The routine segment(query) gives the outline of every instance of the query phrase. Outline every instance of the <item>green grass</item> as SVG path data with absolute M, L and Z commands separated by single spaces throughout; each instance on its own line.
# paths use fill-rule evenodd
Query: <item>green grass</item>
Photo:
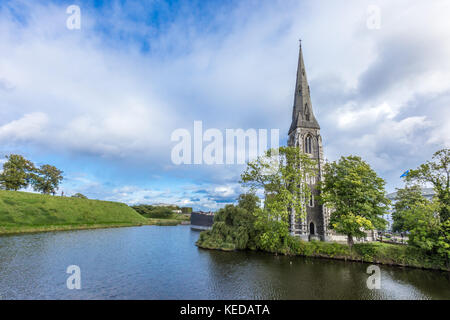
M 334 242 L 323 242 L 315 241 L 307 242 L 296 240 L 296 244 L 293 251 L 294 254 L 303 256 L 314 257 L 337 259 L 390 265 L 405 266 L 418 268 L 433 269 L 449 271 L 448 265 L 444 258 L 437 255 L 430 255 L 418 248 L 408 245 L 392 244 L 376 242 L 362 243 L 358 243 L 354 245 L 352 251 L 348 245 Z
M 122 203 L 66 197 L 53 196 L 22 192 L 6 191 L 0 190 L 0 234 L 61 230 L 127 226 L 148 224 L 148 219 L 140 215 L 127 205 Z
M 173 213 L 165 217 L 154 217 L 150 215 L 141 215 L 144 217 L 152 221 L 152 220 L 157 221 L 157 220 L 164 221 L 178 221 L 178 223 L 182 222 L 183 221 L 190 221 L 190 215 L 188 214 L 181 214 Z
M 180 224 L 184 221 L 188 221 L 190 220 L 181 219 L 177 218 L 177 219 L 156 218 L 148 218 L 147 220 L 147 224 L 151 225 L 168 226 L 175 226 Z

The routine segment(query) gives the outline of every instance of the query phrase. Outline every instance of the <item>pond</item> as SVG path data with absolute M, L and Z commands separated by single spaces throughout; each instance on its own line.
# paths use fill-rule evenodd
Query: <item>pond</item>
M 406 268 L 381 266 L 381 289 L 368 289 L 366 282 L 370 275 L 366 273 L 369 264 L 297 257 L 286 257 L 254 252 L 226 252 L 203 250 L 194 245 L 200 233 L 187 226 L 166 227 L 158 226 L 56 232 L 0 237 L 0 299 L 297 299 L 450 299 L 450 282 L 449 273 Z M 66 282 L 71 275 L 65 272 L 71 264 L 80 267 L 81 289 L 68 289 Z

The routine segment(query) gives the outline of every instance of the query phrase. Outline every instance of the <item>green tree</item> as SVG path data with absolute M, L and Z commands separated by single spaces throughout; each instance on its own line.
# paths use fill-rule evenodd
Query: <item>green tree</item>
M 389 201 L 386 197 L 384 187 L 385 183 L 368 164 L 359 157 L 355 156 L 348 157 L 341 157 L 339 161 L 326 164 L 324 170 L 324 182 L 320 183 L 321 192 L 320 201 L 334 211 L 331 214 L 329 227 L 339 233 L 347 235 L 348 243 L 351 248 L 354 242 L 353 237 L 365 237 L 365 230 L 384 229 L 386 222 L 382 217 L 386 212 Z
M 253 192 L 239 195 L 237 206 L 229 205 L 217 212 L 214 217 L 214 223 L 211 230 L 202 232 L 197 243 L 199 246 L 208 248 L 235 249 L 257 249 L 256 240 L 257 236 L 255 227 L 256 211 L 261 210 L 259 207 L 260 200 Z
M 450 219 L 447 220 L 443 222 L 442 222 L 440 226 L 440 230 L 437 242 L 437 251 L 440 255 L 445 257 L 446 258 L 447 266 L 449 265 L 450 255 Z
M 239 195 L 238 200 L 238 207 L 245 209 L 250 213 L 254 213 L 256 210 L 260 208 L 260 202 L 261 202 L 260 198 L 253 193 L 247 193 Z
M 182 207 L 181 209 L 183 214 L 191 214 L 193 210 L 192 207 Z
M 394 210 L 392 214 L 393 222 L 392 228 L 394 232 L 402 232 L 409 231 L 407 224 L 407 216 L 413 207 L 419 204 L 427 204 L 428 200 L 422 196 L 421 187 L 417 185 L 407 186 L 402 189 L 397 189 L 397 193 L 395 199 Z
M 432 201 L 417 202 L 403 212 L 405 227 L 409 232 L 409 238 L 408 243 L 411 245 L 422 249 L 428 253 L 433 255 L 437 254 L 445 258 L 448 264 L 450 253 L 450 219 L 442 222 L 439 216 L 439 211 L 442 207 L 437 198 Z
M 277 150 L 273 149 L 267 151 L 265 155 L 258 157 L 255 161 L 247 163 L 247 168 L 241 176 L 242 185 L 249 188 L 253 193 L 257 190 L 263 190 L 265 195 L 264 210 L 256 210 L 257 219 L 255 225 L 258 231 L 258 237 L 257 242 L 260 247 L 265 250 L 274 251 L 282 248 L 286 248 L 289 240 L 289 219 L 292 211 L 297 218 L 305 218 L 307 200 L 310 198 L 311 192 L 308 182 L 308 177 L 315 176 L 316 162 L 307 155 L 301 152 L 299 148 L 295 147 L 281 147 Z
M 450 149 L 443 149 L 438 151 L 433 155 L 432 160 L 420 165 L 417 169 L 409 171 L 405 178 L 407 182 L 431 183 L 433 186 L 440 204 L 439 207 L 440 219 L 443 221 L 449 220 L 450 214 Z
M 46 164 L 41 166 L 32 177 L 32 184 L 35 191 L 38 191 L 44 194 L 48 194 L 55 193 L 61 182 L 63 180 L 62 171 L 51 165 Z
M 410 231 L 409 236 L 409 244 L 423 249 L 430 252 L 436 252 L 436 246 L 440 231 L 440 224 L 438 216 L 439 204 L 435 200 L 434 202 L 422 203 L 417 203 L 405 212 L 405 227 Z
M 157 206 L 141 204 L 137 205 L 131 207 L 140 214 L 148 218 L 154 218 L 167 219 L 171 217 L 173 213 L 172 208 L 163 206 Z
M 36 169 L 33 163 L 20 155 L 15 154 L 11 154 L 8 156 L 6 156 L 7 161 L 3 165 L 3 171 L 0 175 L 0 183 L 1 187 L 7 190 L 11 190 L 16 191 L 20 189 L 28 186 L 32 178 L 33 173 Z
M 73 195 L 71 196 L 75 198 L 88 199 L 86 196 L 80 193 L 77 193 Z
M 240 249 L 238 250 L 248 249 L 256 249 L 255 240 L 255 215 L 240 207 L 232 205 L 228 205 L 224 208 L 219 210 L 214 217 L 214 223 L 211 230 L 201 232 L 197 245 L 208 248 L 219 248 L 229 250 Z

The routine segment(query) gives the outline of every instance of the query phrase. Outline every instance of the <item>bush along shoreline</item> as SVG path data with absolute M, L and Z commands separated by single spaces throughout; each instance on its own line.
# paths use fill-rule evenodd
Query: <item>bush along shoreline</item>
M 369 243 L 355 243 L 351 251 L 347 244 L 332 242 L 327 242 L 313 241 L 307 242 L 293 237 L 289 241 L 294 246 L 288 250 L 270 251 L 255 249 L 245 249 L 243 250 L 258 251 L 267 253 L 314 258 L 338 260 L 368 263 L 394 266 L 418 268 L 425 269 L 446 271 L 450 271 L 450 269 L 443 258 L 429 255 L 420 249 L 405 245 L 395 244 L 389 244 L 377 242 Z M 233 251 L 238 251 L 232 244 L 226 243 L 222 246 L 218 246 L 214 244 L 209 240 L 207 235 L 202 234 L 196 244 L 200 248 L 210 250 Z
M 403 176 L 406 183 L 405 188 L 398 191 L 392 216 L 394 220 L 393 230 L 408 233 L 408 245 L 401 245 L 376 242 L 354 244 L 354 238 L 363 238 L 368 230 L 385 230 L 388 222 L 382 217 L 388 213 L 390 201 L 386 196 L 385 182 L 362 158 L 355 156 L 342 157 L 337 161 L 325 164 L 323 179 L 318 184 L 317 203 L 331 209 L 328 228 L 339 234 L 347 236 L 347 245 L 335 242 L 302 241 L 289 233 L 292 214 L 297 218 L 306 219 L 308 215 L 308 202 L 312 200 L 310 178 L 316 175 L 315 169 L 317 165 L 297 147 L 280 147 L 277 151 L 269 150 L 264 155 L 249 163 L 241 176 L 242 186 L 251 192 L 240 195 L 237 206 L 229 205 L 216 213 L 212 229 L 201 233 L 196 245 L 202 248 L 224 250 L 257 250 L 277 254 L 336 259 L 450 271 L 450 178 L 448 168 L 450 168 L 450 149 L 439 150 L 432 156 L 432 161 L 428 161 L 417 168 L 408 170 Z M 420 186 L 426 182 L 432 185 L 436 195 L 430 200 L 425 199 L 422 195 Z M 260 199 L 256 195 L 256 191 L 263 191 L 265 199 L 264 208 L 260 207 Z M 272 161 L 276 156 L 279 161 Z
M 196 244 L 201 249 L 228 251 L 241 251 L 245 250 L 265 252 L 279 255 L 298 256 L 370 263 L 395 266 L 419 268 L 435 270 L 450 271 L 449 264 L 445 257 L 439 255 L 431 254 L 424 249 L 409 245 L 390 244 L 378 242 L 356 243 L 351 247 L 346 244 L 334 242 L 313 241 L 307 242 L 287 234 L 276 239 L 271 243 L 275 245 L 268 245 L 264 238 L 264 225 L 258 225 L 255 214 L 250 214 L 248 210 L 260 210 L 251 207 L 254 195 L 241 195 L 238 206 L 228 205 L 216 213 L 212 230 L 202 231 Z

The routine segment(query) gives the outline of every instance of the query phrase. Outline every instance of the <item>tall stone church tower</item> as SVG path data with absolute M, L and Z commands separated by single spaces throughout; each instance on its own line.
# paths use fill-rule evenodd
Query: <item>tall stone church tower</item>
M 318 195 L 317 184 L 322 178 L 322 172 L 324 164 L 322 141 L 320 133 L 320 127 L 313 113 L 310 91 L 307 79 L 301 44 L 300 44 L 298 64 L 292 118 L 292 123 L 289 130 L 288 146 L 297 146 L 312 158 L 317 161 L 318 168 L 316 177 L 311 177 L 309 184 L 312 192 L 312 196 L 307 205 L 307 214 L 306 219 L 295 218 L 295 212 L 290 215 L 290 231 L 292 235 L 299 236 L 304 240 L 318 239 L 327 241 L 329 234 L 327 228 L 329 220 L 329 215 L 328 210 L 318 203 L 317 198 Z

